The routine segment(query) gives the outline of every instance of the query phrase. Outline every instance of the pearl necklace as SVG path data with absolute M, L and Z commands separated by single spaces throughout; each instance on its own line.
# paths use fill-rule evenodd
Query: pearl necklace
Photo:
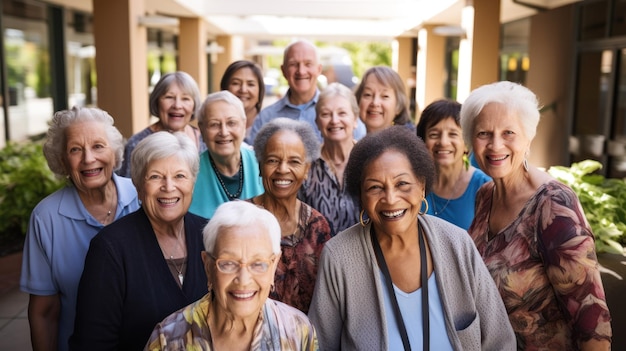
M 240 156 L 238 175 L 239 184 L 237 192 L 235 194 L 231 194 L 228 190 L 224 182 L 220 173 L 217 168 L 215 163 L 210 154 L 208 156 L 212 167 L 219 182 L 222 188 L 230 201 L 240 197 L 243 189 L 243 165 L 241 155 Z

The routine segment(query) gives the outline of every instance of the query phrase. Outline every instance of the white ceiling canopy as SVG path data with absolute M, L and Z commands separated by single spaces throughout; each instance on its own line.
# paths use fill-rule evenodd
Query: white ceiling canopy
M 239 35 L 252 38 L 263 39 L 287 38 L 291 37 L 332 38 L 342 40 L 366 40 L 389 39 L 400 36 L 415 36 L 417 28 L 425 24 L 460 25 L 461 9 L 472 0 L 145 0 L 146 15 L 151 16 L 188 17 L 203 17 L 207 22 L 207 29 L 211 35 Z M 504 23 L 532 15 L 545 9 L 550 9 L 582 0 L 500 0 L 501 6 L 500 21 Z M 92 11 L 92 0 L 47 0 L 51 2 L 88 12 Z

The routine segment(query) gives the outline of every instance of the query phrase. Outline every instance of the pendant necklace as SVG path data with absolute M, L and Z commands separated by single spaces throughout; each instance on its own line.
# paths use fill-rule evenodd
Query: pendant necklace
M 181 264 L 179 268 L 173 255 L 169 255 L 169 260 L 178 274 L 177 276 L 181 286 L 182 286 L 184 279 L 184 275 L 183 273 L 185 265 L 185 259 L 186 255 L 184 253 L 183 255 Z M 184 223 L 183 226 L 177 236 L 176 241 L 176 247 L 174 252 L 177 252 L 180 247 L 180 239 L 184 230 Z M 165 254 L 165 250 L 163 249 L 163 250 Z
M 446 209 L 452 198 L 456 194 L 457 188 L 460 182 L 462 177 L 462 172 L 461 175 L 455 184 L 452 191 L 451 195 L 447 200 L 442 208 L 438 210 L 436 204 L 436 200 L 434 192 L 433 193 L 432 201 L 433 205 L 433 211 L 435 215 L 439 215 L 442 214 L 445 209 Z
M 222 188 L 230 201 L 231 201 L 240 197 L 243 189 L 243 165 L 242 161 L 241 154 L 240 155 L 239 169 L 238 174 L 238 179 L 239 183 L 237 192 L 235 194 L 231 194 L 228 190 L 226 185 L 220 173 L 217 169 L 215 162 L 209 154 L 208 156 L 212 167 L 219 182 Z

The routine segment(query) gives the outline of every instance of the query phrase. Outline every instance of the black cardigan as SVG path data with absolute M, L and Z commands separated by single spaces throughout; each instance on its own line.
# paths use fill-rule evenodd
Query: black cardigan
M 84 270 L 79 284 L 74 334 L 70 337 L 70 350 L 142 350 L 156 324 L 172 313 L 199 299 L 207 293 L 207 279 L 201 258 L 201 250 L 203 252 L 202 231 L 208 220 L 188 212 L 184 217 L 188 260 L 183 287 L 180 289 L 164 258 L 152 227 L 144 210 L 140 209 L 116 221 L 103 229 L 92 239 L 86 258 Z

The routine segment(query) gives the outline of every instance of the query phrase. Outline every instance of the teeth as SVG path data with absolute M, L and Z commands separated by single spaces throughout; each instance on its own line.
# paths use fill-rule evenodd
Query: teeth
M 491 160 L 495 161 L 499 161 L 503 160 L 507 158 L 507 156 L 505 156 L 498 158 L 490 157 Z
M 249 292 L 251 293 L 239 294 L 234 293 L 232 294 L 235 298 L 242 299 L 246 299 L 252 297 L 254 294 L 254 292 Z
M 451 151 L 438 151 L 435 153 L 440 154 L 450 154 L 453 152 Z
M 83 173 L 87 175 L 95 174 L 99 172 L 102 169 L 93 169 L 89 170 L 86 170 L 81 173 Z
M 387 217 L 397 217 L 403 214 L 405 210 L 396 210 L 398 211 L 388 212 L 382 212 L 383 215 Z
M 275 180 L 274 183 L 278 185 L 289 185 L 293 182 L 289 180 Z
M 177 202 L 179 200 L 177 199 L 160 199 L 158 200 L 160 203 L 167 204 L 173 204 Z

